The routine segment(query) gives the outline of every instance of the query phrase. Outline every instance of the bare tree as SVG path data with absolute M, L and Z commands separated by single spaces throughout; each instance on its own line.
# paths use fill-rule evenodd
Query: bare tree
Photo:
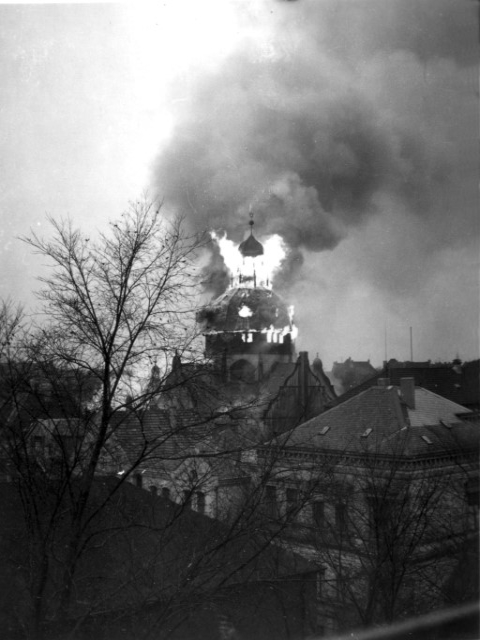
M 88 506 L 102 453 L 111 440 L 116 427 L 115 416 L 130 407 L 134 392 L 136 412 L 146 403 L 152 391 L 144 392 L 146 374 L 155 361 L 158 371 L 166 372 L 176 350 L 195 358 L 195 334 L 191 320 L 198 286 L 194 261 L 202 240 L 186 232 L 181 219 L 165 220 L 154 203 L 143 201 L 131 204 L 119 221 L 111 224 L 108 232 L 90 237 L 73 227 L 72 222 L 50 220 L 54 234 L 46 240 L 33 235 L 23 240 L 52 264 L 50 274 L 40 279 L 43 285 L 38 297 L 42 302 L 41 316 L 17 346 L 16 360 L 21 359 L 22 389 L 17 389 L 9 408 L 18 410 L 9 435 L 29 528 L 39 547 L 35 552 L 41 566 L 32 585 L 35 614 L 33 626 L 38 638 L 46 614 L 45 587 L 51 566 L 50 555 L 58 548 L 59 518 L 62 522 L 62 571 L 58 611 L 60 617 L 68 615 L 77 564 L 82 553 L 85 532 L 95 512 Z M 49 442 L 48 455 L 32 457 L 32 438 L 39 442 L 46 437 Z M 18 323 L 18 315 L 10 313 L 8 323 L 3 325 L 7 344 Z M 88 383 L 92 393 L 88 410 L 79 395 L 82 385 Z M 40 414 L 43 419 L 42 432 L 29 433 L 29 423 Z M 61 395 L 80 400 L 75 406 L 62 407 Z M 51 468 L 60 458 L 64 467 L 60 470 Z M 52 508 L 38 509 L 42 500 Z M 19 416 L 27 423 L 19 426 Z M 126 479 L 134 469 L 126 469 Z
M 69 221 L 53 223 L 53 237 L 44 239 L 33 236 L 24 240 L 53 265 L 50 274 L 42 279 L 41 314 L 15 338 L 15 348 L 5 355 L 10 386 L 2 421 L 2 460 L 8 460 L 10 486 L 19 490 L 13 495 L 7 491 L 13 525 L 5 537 L 5 558 L 10 558 L 6 575 L 16 579 L 12 593 L 21 594 L 9 606 L 8 624 L 35 640 L 57 633 L 73 635 L 82 628 L 113 624 L 119 633 L 126 625 L 130 630 L 128 637 L 147 637 L 159 631 L 174 633 L 190 615 L 221 600 L 221 594 L 256 580 L 267 571 L 271 581 L 280 564 L 284 575 L 293 570 L 290 556 L 272 545 L 281 528 L 265 507 L 264 493 L 274 463 L 270 460 L 252 482 L 250 456 L 259 435 L 257 422 L 263 410 L 252 396 L 243 402 L 221 395 L 204 361 L 198 362 L 196 328 L 192 322 L 198 288 L 194 260 L 204 240 L 187 234 L 181 220 L 165 221 L 152 203 L 137 202 L 97 240 L 75 229 Z M 19 327 L 19 321 L 10 308 L 8 327 Z M 176 367 L 180 353 L 188 366 Z M 215 496 L 215 505 L 205 498 Z

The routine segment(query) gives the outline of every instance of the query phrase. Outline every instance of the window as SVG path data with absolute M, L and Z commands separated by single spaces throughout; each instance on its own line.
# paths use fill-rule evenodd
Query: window
M 469 524 L 473 529 L 478 530 L 479 522 L 479 506 L 480 502 L 479 481 L 478 477 L 471 477 L 465 483 L 465 495 L 468 508 Z
M 367 497 L 367 501 L 369 512 L 369 524 L 371 534 L 378 535 L 378 533 L 389 529 L 390 524 L 395 516 L 395 499 L 391 496 L 372 496 Z
M 286 488 L 286 503 L 287 515 L 295 516 L 299 508 L 299 493 L 297 489 L 291 488 Z
M 142 488 L 143 482 L 142 474 L 141 473 L 137 473 L 136 475 L 135 473 L 135 483 L 136 487 L 141 488 Z
M 167 487 L 163 487 L 162 490 L 161 495 L 162 493 L 162 498 L 170 500 L 170 489 Z
M 465 483 L 465 494 L 468 506 L 478 508 L 480 503 L 479 494 L 480 496 L 479 485 L 479 479 L 476 477 L 470 477 Z
M 74 440 L 73 436 L 66 435 L 62 435 L 59 439 L 60 446 L 65 456 L 69 457 L 73 454 L 74 450 Z
M 203 492 L 198 491 L 196 494 L 197 512 L 201 514 L 205 514 L 205 508 L 206 504 L 205 495 Z
M 322 568 L 315 572 L 315 576 L 316 598 L 319 599 L 322 597 L 323 593 L 324 586 L 325 580 L 325 569 Z
M 343 531 L 346 527 L 346 505 L 342 503 L 335 504 L 335 525 L 338 530 Z
M 317 500 L 313 503 L 312 508 L 313 522 L 315 527 L 319 529 L 323 529 L 325 524 L 325 506 L 323 501 Z
M 191 491 L 187 490 L 184 490 L 183 493 L 183 503 L 189 508 L 191 508 Z
M 267 485 L 265 488 L 265 505 L 267 514 L 272 517 L 277 517 L 277 491 L 275 486 Z

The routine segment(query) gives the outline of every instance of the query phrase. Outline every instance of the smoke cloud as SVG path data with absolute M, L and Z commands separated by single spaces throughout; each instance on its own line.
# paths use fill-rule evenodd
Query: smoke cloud
M 324 289 L 315 254 L 336 249 L 344 240 L 355 238 L 363 244 L 361 249 L 350 242 L 350 262 L 362 266 L 362 277 L 382 295 L 382 306 L 390 295 L 401 296 L 417 295 L 428 283 L 424 259 L 448 248 L 472 246 L 476 241 L 476 148 L 471 129 L 476 123 L 476 9 L 473 2 L 433 0 L 340 0 L 273 2 L 255 4 L 239 14 L 239 28 L 244 35 L 237 49 L 218 67 L 177 82 L 171 93 L 176 105 L 176 123 L 170 143 L 163 149 L 154 166 L 154 185 L 169 207 L 185 213 L 194 229 L 225 230 L 230 238 L 240 242 L 246 230 L 250 206 L 255 214 L 255 233 L 261 239 L 277 232 L 287 245 L 288 255 L 274 282 L 278 290 L 298 299 L 315 289 L 320 300 Z M 212 250 L 207 286 L 219 293 L 228 281 L 219 253 Z M 408 242 L 408 228 L 415 229 L 414 253 L 408 247 L 410 276 L 398 282 L 403 243 Z M 376 224 L 382 233 L 373 234 Z

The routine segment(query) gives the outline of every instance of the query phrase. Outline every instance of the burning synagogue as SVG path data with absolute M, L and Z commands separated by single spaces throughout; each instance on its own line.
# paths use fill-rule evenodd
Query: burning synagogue
M 252 220 L 247 238 L 237 247 L 229 242 L 230 256 L 226 255 L 226 262 L 235 264 L 228 289 L 197 313 L 197 321 L 205 341 L 205 360 L 199 363 L 183 362 L 178 354 L 174 357 L 170 373 L 160 383 L 154 366 L 150 386 L 151 400 L 148 412 L 142 418 L 142 425 L 148 417 L 153 429 L 159 412 L 173 430 L 181 433 L 180 451 L 185 453 L 180 464 L 168 460 L 156 465 L 140 465 L 136 476 L 143 486 L 153 486 L 179 501 L 190 495 L 193 506 L 200 504 L 200 510 L 210 516 L 228 520 L 232 513 L 227 514 L 225 505 L 232 502 L 232 491 L 241 503 L 251 484 L 250 469 L 244 469 L 244 457 L 255 447 L 319 414 L 335 403 L 336 395 L 318 357 L 310 364 L 307 352 L 296 353 L 295 344 L 298 331 L 294 321 L 294 310 L 271 288 L 272 274 L 266 259 L 272 253 L 282 255 L 278 248 L 272 251 L 272 238 L 266 248 L 254 237 Z M 132 416 L 120 425 L 117 435 L 127 447 L 139 416 Z M 206 454 L 200 465 L 200 450 Z M 188 454 L 195 451 L 196 460 Z
M 256 396 L 263 408 L 261 431 L 264 438 L 291 428 L 322 411 L 335 399 L 335 392 L 323 370 L 321 362 L 317 357 L 310 368 L 307 352 L 296 353 L 295 344 L 298 331 L 294 319 L 294 307 L 288 305 L 273 291 L 271 267 L 266 263 L 264 246 L 253 235 L 253 220 L 250 220 L 250 234 L 238 247 L 236 271 L 232 273 L 228 289 L 198 313 L 197 318 L 205 338 L 205 357 L 210 360 L 219 383 L 242 395 L 251 392 Z M 270 255 L 272 244 L 279 238 L 272 237 L 266 252 Z
M 175 455 L 139 465 L 137 475 L 139 486 L 154 487 L 172 500 L 229 526 L 254 510 L 256 531 L 261 531 L 271 549 L 290 555 L 262 574 L 269 584 L 292 581 L 303 589 L 301 630 L 297 629 L 295 604 L 285 618 L 300 638 L 312 633 L 322 635 L 359 627 L 387 624 L 448 606 L 472 602 L 478 593 L 477 571 L 479 413 L 415 385 L 413 378 L 403 377 L 394 383 L 376 373 L 372 382 L 337 398 L 318 356 L 310 366 L 307 352 L 295 353 L 297 332 L 293 310 L 272 288 L 267 253 L 270 246 L 255 239 L 252 220 L 247 238 L 238 247 L 219 238 L 231 276 L 227 290 L 199 311 L 197 317 L 205 342 L 205 364 L 195 365 L 176 357 L 170 372 L 144 417 L 126 420 L 117 435 L 127 449 L 132 432 L 150 429 L 155 433 L 161 420 L 175 433 Z M 234 628 L 245 631 L 247 612 L 229 613 Z M 464 637 L 475 637 L 470 625 Z M 289 631 L 275 629 L 278 638 Z
M 449 638 L 475 638 L 472 604 L 478 596 L 478 451 L 480 423 L 475 403 L 468 408 L 416 384 L 411 375 L 378 374 L 337 397 L 318 357 L 310 364 L 307 352 L 296 353 L 297 328 L 293 308 L 272 289 L 272 265 L 282 260 L 282 244 L 277 236 L 259 243 L 251 227 L 238 247 L 223 237 L 215 237 L 231 275 L 227 290 L 197 312 L 197 323 L 204 340 L 204 357 L 195 361 L 176 352 L 166 373 L 155 365 L 141 395 L 121 399 L 105 420 L 106 435 L 101 443 L 84 520 L 77 519 L 81 552 L 69 556 L 72 543 L 66 512 L 75 515 L 86 461 L 98 439 L 101 416 L 95 405 L 95 370 L 79 377 L 39 361 L 32 368 L 23 364 L 11 389 L 4 383 L 3 483 L 6 527 L 2 571 L 3 581 L 16 587 L 5 591 L 0 622 L 16 638 L 61 637 L 66 628 L 76 640 L 123 640 L 160 633 L 160 637 L 187 640 L 233 637 L 263 640 L 313 637 L 395 623 L 453 606 L 464 606 L 468 622 Z M 44 631 L 22 635 L 17 619 L 33 619 L 31 623 Z M 18 515 L 24 509 L 33 532 L 27 535 Z M 44 556 L 41 567 L 30 556 L 30 548 Z M 65 589 L 62 609 L 56 594 Z

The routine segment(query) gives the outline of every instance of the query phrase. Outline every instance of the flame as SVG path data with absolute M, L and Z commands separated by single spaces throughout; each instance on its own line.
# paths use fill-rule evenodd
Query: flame
M 227 268 L 231 275 L 235 275 L 242 266 L 242 257 L 238 250 L 238 246 L 236 245 L 232 241 L 227 238 L 226 233 L 222 235 L 218 235 L 215 231 L 211 231 L 211 236 L 218 246 L 222 257 Z
M 291 327 L 294 323 L 294 305 L 290 305 L 288 308 L 288 313 Z
M 261 333 L 266 334 L 267 342 L 270 343 L 283 343 L 286 336 L 289 334 L 292 341 L 295 341 L 298 336 L 298 329 L 293 323 L 288 326 L 286 326 L 282 329 L 275 329 L 273 325 L 268 328 L 262 329 Z
M 212 231 L 211 236 L 218 246 L 222 257 L 227 268 L 232 278 L 232 282 L 233 286 L 237 286 L 240 281 L 240 275 L 244 276 L 243 282 L 250 282 L 257 285 L 271 287 L 273 276 L 280 266 L 282 261 L 286 256 L 286 250 L 285 245 L 281 237 L 277 234 L 270 236 L 266 241 L 262 243 L 264 248 L 264 255 L 256 258 L 243 258 L 238 249 L 238 245 L 226 237 L 226 233 L 220 235 Z M 255 271 L 255 279 L 253 279 L 253 271 Z
M 245 318 L 251 317 L 253 315 L 253 311 L 248 307 L 249 306 L 243 305 L 239 311 L 238 314 L 240 317 Z
M 285 245 L 282 239 L 278 234 L 274 234 L 263 243 L 264 247 L 264 260 L 270 273 L 270 280 L 278 269 L 286 256 L 286 250 Z

